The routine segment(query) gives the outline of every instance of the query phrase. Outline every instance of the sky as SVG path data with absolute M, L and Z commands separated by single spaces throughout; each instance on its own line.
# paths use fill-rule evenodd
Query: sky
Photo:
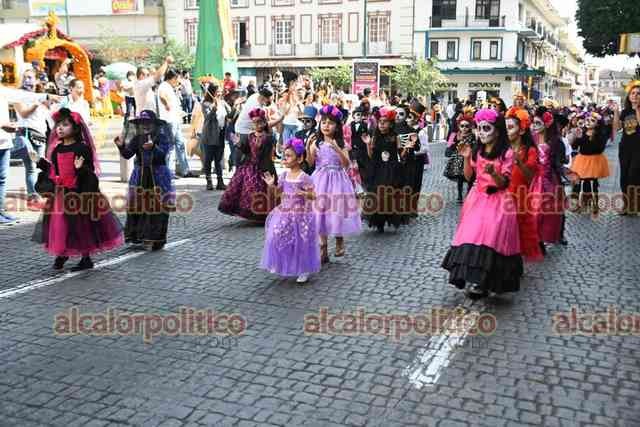
M 603 58 L 596 58 L 588 56 L 586 60 L 590 63 L 595 63 L 603 67 L 619 71 L 624 68 L 629 68 L 634 69 L 640 62 L 640 58 L 638 57 L 633 58 L 623 55 L 616 55 Z M 569 17 L 571 22 L 570 29 L 576 37 L 577 37 L 577 27 L 575 24 L 575 13 L 577 9 L 577 0 L 551 0 L 552 3 L 562 16 Z M 578 37 L 577 40 L 580 45 L 580 40 Z

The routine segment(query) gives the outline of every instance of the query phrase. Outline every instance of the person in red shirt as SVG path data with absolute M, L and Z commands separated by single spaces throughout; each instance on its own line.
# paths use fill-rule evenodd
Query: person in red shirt
M 237 88 L 237 84 L 236 83 L 232 78 L 231 73 L 227 72 L 226 72 L 223 80 L 223 84 L 224 94 L 225 96 L 232 92 Z

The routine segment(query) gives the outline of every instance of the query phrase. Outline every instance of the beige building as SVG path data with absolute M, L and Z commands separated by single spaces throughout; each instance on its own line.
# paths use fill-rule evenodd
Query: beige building
M 253 76 L 260 82 L 267 75 L 278 69 L 290 77 L 309 67 L 327 67 L 342 63 L 351 63 L 353 59 L 366 57 L 379 60 L 381 66 L 393 66 L 407 61 L 402 57 L 411 56 L 413 51 L 413 16 L 420 2 L 407 0 L 230 0 L 239 71 L 240 76 Z M 167 35 L 185 43 L 195 50 L 197 40 L 198 10 L 199 0 L 164 0 Z
M 69 0 L 70 7 L 68 23 L 64 13 L 58 13 L 60 20 L 60 29 L 73 37 L 75 41 L 88 47 L 94 46 L 103 34 L 112 34 L 147 43 L 160 43 L 164 41 L 164 12 L 162 0 L 139 0 L 140 13 L 126 13 L 118 14 L 113 12 L 111 0 Z M 28 0 L 2 0 L 2 8 L 0 12 L 0 23 L 10 23 L 39 22 L 44 18 L 40 16 L 32 16 Z

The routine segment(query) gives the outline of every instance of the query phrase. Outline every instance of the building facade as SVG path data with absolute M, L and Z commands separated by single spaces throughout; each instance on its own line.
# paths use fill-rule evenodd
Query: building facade
M 311 67 L 330 67 L 342 63 L 350 64 L 356 58 L 378 59 L 382 68 L 406 62 L 404 58 L 412 55 L 414 6 L 420 2 L 411 0 L 230 0 L 232 18 L 240 76 L 262 82 L 266 76 L 277 70 L 282 71 L 287 80 Z M 164 0 L 167 35 L 185 43 L 194 50 L 197 42 L 198 11 L 199 0 Z
M 633 80 L 635 74 L 635 70 L 631 69 L 616 71 L 605 69 L 599 71 L 598 87 L 599 87 L 597 98 L 593 100 L 601 103 L 605 103 L 611 99 L 616 101 L 621 106 L 626 98 L 625 88 L 629 81 Z
M 82 0 L 73 0 L 74 7 L 69 9 L 69 22 L 62 12 L 58 14 L 60 21 L 60 30 L 67 32 L 79 43 L 90 48 L 95 46 L 102 36 L 106 34 L 120 36 L 143 43 L 162 43 L 164 39 L 164 9 L 162 0 L 140 0 L 142 8 L 142 13 L 120 14 L 113 12 L 111 0 L 86 0 L 96 12 L 88 12 L 88 8 L 82 7 Z M 18 23 L 33 22 L 38 23 L 44 20 L 42 16 L 31 16 L 28 0 L 2 0 L 2 9 L 0 9 L 0 23 Z
M 558 98 L 558 80 L 560 73 L 560 53 L 559 34 L 567 25 L 567 21 L 559 15 L 547 0 L 426 0 L 422 12 L 416 15 L 414 42 L 417 55 L 438 60 L 439 66 L 450 81 L 441 86 L 437 95 L 446 102 L 456 97 L 474 100 L 479 97 L 500 96 L 510 105 L 513 96 L 521 92 L 534 99 L 545 97 Z

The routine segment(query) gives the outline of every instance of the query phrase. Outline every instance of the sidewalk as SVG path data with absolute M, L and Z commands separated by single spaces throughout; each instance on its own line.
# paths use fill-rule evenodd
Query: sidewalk
M 128 183 L 120 181 L 120 157 L 117 147 L 113 143 L 113 139 L 122 132 L 122 118 L 106 119 L 95 118 L 91 126 L 102 169 L 100 180 L 101 191 L 111 200 L 115 197 L 126 196 Z M 7 210 L 21 221 L 36 221 L 39 215 L 38 210 L 28 208 L 26 202 L 26 190 L 24 168 L 22 162 L 13 162 L 9 172 L 6 205 Z M 198 178 L 182 178 L 175 181 L 176 189 L 180 193 L 198 191 L 204 189 L 205 183 L 204 176 Z M 195 156 L 189 159 L 190 168 L 194 171 L 201 171 L 201 161 Z M 189 125 L 183 125 L 183 132 L 187 140 L 189 135 Z M 224 175 L 225 181 L 231 178 L 229 171 L 225 170 Z M 225 154 L 228 155 L 228 148 Z

